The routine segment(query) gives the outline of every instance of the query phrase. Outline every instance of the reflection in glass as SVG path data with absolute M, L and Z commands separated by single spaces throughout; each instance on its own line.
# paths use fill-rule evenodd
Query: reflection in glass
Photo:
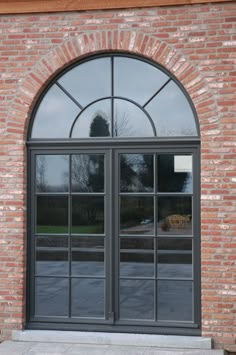
M 154 222 L 153 201 L 153 197 L 130 197 L 132 196 L 126 197 L 122 196 L 120 199 L 120 232 L 123 234 L 145 234 L 149 235 L 154 233 Z
M 121 238 L 120 243 L 120 276 L 140 277 L 150 277 L 154 276 L 154 242 L 153 238 Z
M 35 283 L 36 281 L 35 288 L 36 288 L 35 295 L 35 312 L 37 316 L 68 316 L 68 292 L 69 280 L 64 278 L 55 278 L 49 277 L 45 278 L 41 277 L 37 277 Z
M 161 192 L 192 192 L 192 156 L 188 155 L 158 155 L 158 190 Z
M 154 281 L 140 280 L 126 280 L 122 279 L 124 280 L 120 280 L 120 319 L 139 319 L 154 320 Z
M 68 233 L 68 198 L 63 196 L 37 196 L 37 222 L 36 233 L 44 233 L 46 234 L 51 233 Z
M 150 137 L 154 136 L 154 132 L 150 122 L 148 118 L 144 112 L 140 108 L 128 101 L 119 99 L 114 99 L 114 122 L 113 133 L 114 137 Z
M 96 155 L 80 154 L 78 155 L 72 155 L 71 160 L 72 169 L 71 173 L 72 183 L 72 192 L 104 192 L 104 155 Z
M 188 281 L 169 281 L 159 280 L 158 285 L 158 297 L 157 301 L 158 313 L 158 320 L 175 321 L 192 321 L 192 301 L 193 297 L 192 292 L 192 282 Z
M 158 240 L 158 257 L 157 272 L 157 276 L 163 278 L 192 278 L 192 239 L 182 238 L 173 239 L 169 238 L 163 238 Z
M 104 276 L 104 238 L 100 238 L 88 236 L 89 237 L 72 237 L 71 241 L 72 255 L 72 274 L 77 275 Z
M 181 89 L 177 85 L 173 80 L 167 85 L 166 85 L 160 93 L 156 95 L 154 99 L 145 107 L 146 109 L 153 119 L 156 126 L 157 136 L 196 136 L 198 135 L 194 116 L 190 105 L 187 99 Z
M 69 181 L 69 156 L 65 155 L 36 155 L 36 188 L 37 192 L 64 192 L 68 191 Z
M 169 79 L 167 75 L 155 67 L 145 62 L 135 59 L 124 57 L 114 57 L 114 92 L 115 96 L 121 96 L 126 97 L 135 101 L 143 105 L 154 95 L 165 82 Z
M 149 192 L 153 191 L 153 155 L 143 154 L 120 154 L 120 192 Z
M 192 198 L 188 196 L 182 197 L 177 197 L 170 196 L 166 197 L 159 197 L 158 202 L 158 234 L 165 234 L 190 235 L 192 234 Z
M 41 237 L 41 236 L 36 238 L 36 274 L 45 275 L 64 275 L 68 274 L 68 241 L 67 237 L 61 236 L 49 236 Z
M 81 234 L 104 234 L 104 196 L 74 196 L 72 199 L 72 233 Z
M 91 102 L 97 99 L 107 96 L 111 96 L 111 71 L 110 58 L 96 58 L 96 59 L 88 61 L 77 66 L 73 68 L 61 77 L 58 81 L 82 106 L 85 106 Z
M 72 281 L 72 316 L 77 317 L 104 318 L 104 303 L 105 299 L 104 290 L 104 281 L 100 279 L 78 279 L 74 278 Z
M 80 114 L 75 123 L 72 133 L 71 138 L 78 138 L 101 137 L 106 137 L 111 135 L 111 99 L 107 99 L 96 102 L 87 108 Z
M 70 129 L 73 122 L 76 117 L 80 112 L 80 108 L 59 88 L 54 84 L 48 91 L 40 104 L 35 117 L 32 129 L 31 138 L 69 138 Z

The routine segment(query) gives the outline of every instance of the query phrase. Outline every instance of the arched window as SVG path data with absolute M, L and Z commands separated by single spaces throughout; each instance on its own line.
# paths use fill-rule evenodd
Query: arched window
M 29 268 L 28 327 L 67 329 L 96 329 L 105 330 L 108 325 L 115 331 L 134 331 L 197 334 L 200 326 L 199 299 L 199 129 L 194 108 L 185 90 L 170 73 L 154 63 L 140 57 L 116 53 L 90 57 L 74 65 L 56 77 L 42 95 L 34 110 L 28 137 L 30 167 L 29 210 Z

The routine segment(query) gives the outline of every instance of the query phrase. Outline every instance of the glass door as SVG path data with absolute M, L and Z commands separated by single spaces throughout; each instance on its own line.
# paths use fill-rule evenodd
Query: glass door
M 146 150 L 142 152 L 124 150 L 116 153 L 117 179 L 117 241 L 116 250 L 118 250 L 117 283 L 117 291 L 116 311 L 118 324 L 139 324 L 146 325 L 156 323 L 192 323 L 195 317 L 194 312 L 193 282 L 194 278 L 193 267 L 193 249 L 194 237 L 192 213 L 194 196 L 193 191 L 193 171 L 192 154 L 167 152 L 159 153 Z
M 174 154 L 172 150 L 106 148 L 108 149 L 64 151 L 33 151 L 32 162 L 35 172 L 32 183 L 33 192 L 32 196 L 31 235 L 31 257 L 35 260 L 31 265 L 31 320 L 41 322 L 81 324 L 81 330 L 85 324 L 104 325 L 113 325 L 122 331 L 122 326 L 139 326 L 147 332 L 149 327 L 162 326 L 190 326 L 197 323 L 198 309 L 197 291 L 199 274 L 198 263 L 193 264 L 193 260 L 199 260 L 198 218 L 197 209 L 196 187 L 198 183 L 194 176 L 193 152 L 179 149 Z
M 34 290 L 34 300 L 31 304 L 32 310 L 36 318 L 43 318 L 56 321 L 76 319 L 81 322 L 89 322 L 95 319 L 102 322 L 108 319 L 108 302 L 107 291 L 108 287 L 107 274 L 107 257 L 109 226 L 109 220 L 107 216 L 109 209 L 109 181 L 106 177 L 109 157 L 105 151 L 95 151 L 76 151 L 75 153 L 43 152 L 33 154 L 35 171 L 33 203 L 35 207 L 32 219 L 33 228 L 32 239 L 32 255 L 36 255 L 31 277 Z

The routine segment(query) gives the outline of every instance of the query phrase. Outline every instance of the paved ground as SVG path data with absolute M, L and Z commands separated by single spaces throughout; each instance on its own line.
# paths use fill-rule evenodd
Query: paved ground
M 0 355 L 119 355 L 123 354 L 128 355 L 193 355 L 224 355 L 222 350 L 196 350 L 188 349 L 190 350 L 172 349 L 159 349 L 155 347 L 140 347 L 126 346 L 92 345 L 85 345 L 62 343 L 54 343 L 32 342 L 4 341 L 0 346 Z

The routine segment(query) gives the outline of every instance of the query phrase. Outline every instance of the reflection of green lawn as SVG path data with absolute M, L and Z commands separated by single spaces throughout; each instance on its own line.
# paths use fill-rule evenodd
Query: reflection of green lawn
M 84 225 L 85 226 L 80 225 L 82 226 L 73 226 L 71 229 L 71 233 L 78 234 L 99 234 L 103 233 L 102 227 L 100 226 L 88 225 L 90 226 Z M 42 225 L 37 227 L 37 233 L 45 233 L 43 234 L 52 233 L 56 234 L 59 233 L 63 233 L 67 234 L 68 232 L 68 228 L 65 228 L 65 226 L 45 226 Z
M 101 227 L 102 226 L 73 226 L 71 229 L 71 233 L 89 234 L 96 234 L 101 233 L 99 234 L 103 233 L 103 231 Z

